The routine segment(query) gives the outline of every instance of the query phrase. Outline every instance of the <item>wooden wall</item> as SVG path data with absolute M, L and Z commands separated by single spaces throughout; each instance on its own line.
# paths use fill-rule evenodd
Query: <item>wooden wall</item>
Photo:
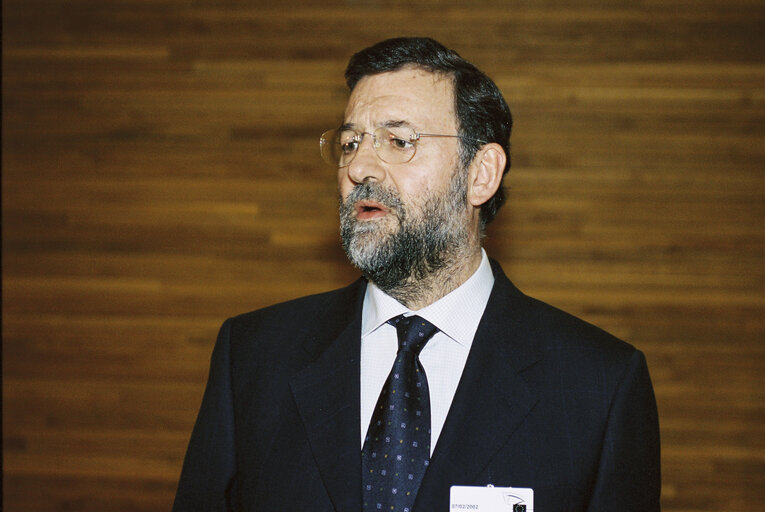
M 765 94 L 765 7 L 757 0 L 706 0 L 374 1 L 7 0 L 3 2 L 2 179 L 3 498 L 5 511 L 159 512 L 170 508 L 186 444 L 203 390 L 211 348 L 220 323 L 228 316 L 294 297 L 343 285 L 356 277 L 338 246 L 334 174 L 318 157 L 318 134 L 338 123 L 346 97 L 341 71 L 352 52 L 384 38 L 397 35 L 428 34 L 451 46 L 496 79 L 515 114 L 510 202 L 490 229 L 487 247 L 523 290 L 596 323 L 635 344 L 647 354 L 660 408 L 663 448 L 664 511 L 757 510 L 765 500 Z

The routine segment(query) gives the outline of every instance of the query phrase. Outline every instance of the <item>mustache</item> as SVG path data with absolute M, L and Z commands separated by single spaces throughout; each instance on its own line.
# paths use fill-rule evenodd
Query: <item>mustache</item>
M 354 211 L 356 202 L 363 200 L 369 200 L 377 202 L 384 206 L 390 210 L 396 212 L 401 218 L 405 210 L 399 194 L 393 190 L 384 187 L 375 182 L 366 181 L 355 186 L 348 195 L 346 199 L 339 198 L 340 208 L 341 214 L 349 215 Z

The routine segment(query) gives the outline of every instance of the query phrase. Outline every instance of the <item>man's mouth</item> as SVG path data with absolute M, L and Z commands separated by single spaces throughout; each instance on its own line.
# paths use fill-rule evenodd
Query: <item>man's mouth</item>
M 377 218 L 383 217 L 389 213 L 389 209 L 380 203 L 372 200 L 361 200 L 355 204 L 356 220 L 371 220 Z

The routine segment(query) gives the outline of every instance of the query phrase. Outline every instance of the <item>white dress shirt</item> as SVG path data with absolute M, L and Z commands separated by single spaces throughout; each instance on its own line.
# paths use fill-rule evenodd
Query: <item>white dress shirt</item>
M 489 298 L 494 282 L 494 278 L 486 253 L 482 250 L 482 259 L 478 269 L 465 283 L 437 301 L 418 311 L 413 312 L 370 282 L 364 298 L 361 331 L 361 443 L 362 447 L 376 403 L 394 362 L 398 348 L 396 328 L 386 323 L 389 319 L 401 314 L 409 315 L 417 314 L 440 329 L 421 351 L 419 359 L 425 371 L 428 382 L 431 410 L 431 455 L 439 437 L 465 365 L 473 339 Z

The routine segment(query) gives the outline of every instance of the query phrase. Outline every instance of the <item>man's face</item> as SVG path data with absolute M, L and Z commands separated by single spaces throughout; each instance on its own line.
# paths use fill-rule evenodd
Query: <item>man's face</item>
M 351 261 L 384 290 L 390 291 L 410 278 L 420 278 L 451 263 L 468 243 L 468 219 L 466 205 L 466 174 L 459 166 L 459 140 L 454 138 L 423 137 L 418 143 L 413 160 L 403 164 L 390 164 L 383 161 L 375 153 L 370 135 L 366 135 L 350 165 L 339 169 L 338 178 L 341 207 L 341 233 L 344 247 Z M 453 85 L 448 78 L 414 68 L 405 68 L 398 71 L 368 76 L 360 80 L 352 92 L 345 114 L 345 124 L 359 132 L 373 132 L 377 127 L 394 125 L 411 128 L 415 132 L 457 135 L 457 121 L 454 112 Z

